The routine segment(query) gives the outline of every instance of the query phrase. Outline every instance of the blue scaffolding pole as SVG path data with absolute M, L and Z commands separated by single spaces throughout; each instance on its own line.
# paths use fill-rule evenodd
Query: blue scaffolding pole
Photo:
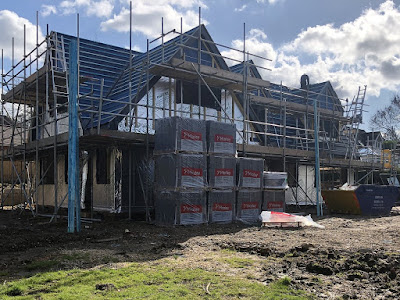
M 322 211 L 320 201 L 320 171 L 319 150 L 319 122 L 317 106 L 317 98 L 315 98 L 314 101 L 314 129 L 315 151 L 315 172 L 316 194 L 316 200 L 317 212 L 317 216 L 322 216 Z
M 81 227 L 80 212 L 79 185 L 79 143 L 78 120 L 78 103 L 77 99 L 78 97 L 77 93 L 78 89 L 78 67 L 77 44 L 76 40 L 71 40 L 69 48 L 70 48 L 69 59 L 69 100 L 68 106 L 69 116 L 69 131 L 68 154 L 68 233 L 80 232 Z

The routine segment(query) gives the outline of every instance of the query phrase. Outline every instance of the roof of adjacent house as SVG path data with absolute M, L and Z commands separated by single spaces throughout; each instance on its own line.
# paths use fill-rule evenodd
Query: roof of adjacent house
M 303 104 L 307 104 L 312 105 L 315 98 L 320 108 L 329 109 L 342 112 L 344 111 L 343 107 L 329 80 L 321 83 L 309 84 L 307 91 L 299 88 L 290 88 L 286 86 L 273 83 L 270 84 L 270 88 L 266 94 L 269 97 L 280 100 L 281 96 L 288 101 Z M 249 67 L 249 76 L 251 76 L 262 79 L 261 75 L 258 71 L 252 60 L 246 62 Z M 230 71 L 243 74 L 244 64 L 240 63 L 230 67 Z

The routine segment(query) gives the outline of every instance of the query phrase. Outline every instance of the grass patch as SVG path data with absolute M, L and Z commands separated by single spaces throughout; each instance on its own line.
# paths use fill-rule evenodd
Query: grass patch
M 275 283 L 278 285 L 280 285 L 285 287 L 290 286 L 291 280 L 289 277 L 284 277 L 282 278 Z
M 104 256 L 101 260 L 101 261 L 103 264 L 116 263 L 120 262 L 120 261 L 117 257 L 113 256 Z
M 27 264 L 25 268 L 29 271 L 35 271 L 39 270 L 43 271 L 52 269 L 57 267 L 61 264 L 60 263 L 59 261 L 51 260 L 44 260 L 42 261 L 35 261 L 28 264 Z
M 221 252 L 221 253 L 230 254 L 235 254 L 238 252 L 234 249 L 230 248 L 224 248 L 226 249 L 222 249 Z
M 322 284 L 324 283 L 321 278 L 320 278 L 316 276 L 312 276 L 311 279 L 311 281 L 315 283 Z
M 69 254 L 65 254 L 61 256 L 62 261 L 63 260 L 70 261 L 86 261 L 84 262 L 90 261 L 90 255 L 87 253 L 73 252 Z
M 17 296 L 22 295 L 23 291 L 23 289 L 18 285 L 14 285 L 10 287 L 5 291 L 5 294 L 8 296 L 13 297 Z
M 224 262 L 230 265 L 231 267 L 236 268 L 242 268 L 249 267 L 253 266 L 254 262 L 254 260 L 248 258 L 230 257 L 231 258 L 226 258 L 220 259 Z
M 253 282 L 249 280 L 225 275 L 200 269 L 181 269 L 170 266 L 155 265 L 151 266 L 139 263 L 135 263 L 130 266 L 118 269 L 103 268 L 96 270 L 86 270 L 76 269 L 67 271 L 49 272 L 41 273 L 29 278 L 13 281 L 0 286 L 0 299 L 92 299 L 96 298 L 115 299 L 168 299 L 172 298 L 181 299 L 235 299 L 239 298 L 246 299 L 313 299 L 303 291 L 296 291 L 291 288 L 289 279 L 282 279 L 268 286 Z
M 4 277 L 9 276 L 9 272 L 7 271 L 0 271 L 0 277 Z

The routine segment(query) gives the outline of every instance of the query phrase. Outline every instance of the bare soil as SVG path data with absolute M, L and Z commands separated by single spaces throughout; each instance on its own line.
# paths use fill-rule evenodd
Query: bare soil
M 143 262 L 153 265 L 172 262 L 178 267 L 187 268 L 197 267 L 229 275 L 242 276 L 249 279 L 266 284 L 286 276 L 291 278 L 291 284 L 293 288 L 310 291 L 317 299 L 400 299 L 400 208 L 393 208 L 391 216 L 385 217 L 371 217 L 332 215 L 315 220 L 326 227 L 324 229 L 308 228 L 263 228 L 241 224 L 209 225 L 182 227 L 159 227 L 138 221 L 114 220 L 82 224 L 82 232 L 78 234 L 68 234 L 65 219 L 49 225 L 49 218 L 34 218 L 28 213 L 19 214 L 11 211 L 0 211 L 0 278 L 1 282 L 14 280 L 23 277 L 31 276 L 39 272 L 61 269 L 80 268 L 88 269 L 106 266 L 119 267 L 130 262 Z

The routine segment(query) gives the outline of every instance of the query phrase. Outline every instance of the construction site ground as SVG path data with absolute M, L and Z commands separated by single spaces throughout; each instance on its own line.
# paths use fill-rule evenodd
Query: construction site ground
M 400 299 L 400 208 L 395 207 L 389 217 L 373 217 L 330 215 L 313 219 L 326 228 L 263 228 L 241 224 L 212 225 L 168 227 L 158 227 L 142 221 L 112 220 L 82 224 L 82 233 L 68 235 L 66 219 L 49 224 L 49 218 L 34 218 L 28 213 L 19 214 L 11 211 L 0 211 L 0 296 L 20 296 L 25 299 L 46 299 L 46 286 L 35 292 L 27 288 L 16 289 L 12 284 L 39 274 L 64 270 L 95 270 L 100 268 L 121 269 L 135 263 L 142 268 L 165 267 L 182 270 L 202 270 L 226 278 L 240 278 L 248 282 L 266 286 L 283 279 L 291 291 L 305 291 L 297 297 L 320 299 Z M 227 295 L 216 294 L 222 287 L 208 277 L 197 290 L 198 298 L 255 298 L 247 293 Z M 118 282 L 102 278 L 92 287 L 106 298 L 123 289 Z

